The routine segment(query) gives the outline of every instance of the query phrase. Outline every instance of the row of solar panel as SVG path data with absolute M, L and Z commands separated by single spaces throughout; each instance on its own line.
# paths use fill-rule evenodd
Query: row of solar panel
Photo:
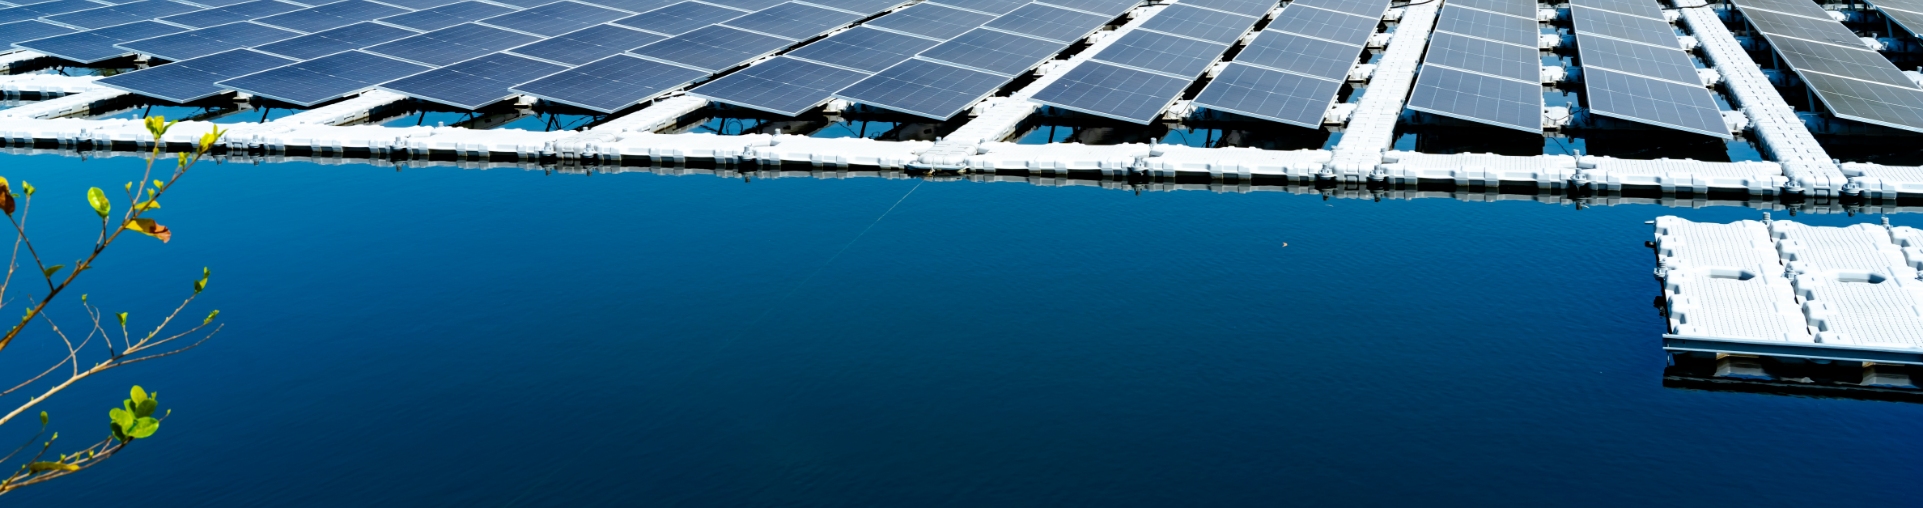
M 1257 17 L 1176 3 L 1165 8 L 1140 26 L 1036 93 L 1030 100 L 1049 106 L 1141 124 L 1150 123 L 1175 101 L 1185 89 L 1258 21 Z
M 1193 101 L 1200 107 L 1309 128 L 1319 128 L 1325 115 L 1377 26 L 1388 5 L 1383 0 L 1301 0 L 1291 4 L 1234 59 Z
M 1865 46 L 1854 33 L 1829 16 L 1826 10 L 1805 0 L 1738 0 L 1737 4 L 1750 24 L 1764 36 L 1774 50 L 1834 115 L 1843 118 L 1923 133 L 1923 92 L 1886 58 Z
M 1445 4 L 1438 17 L 1434 35 L 1406 107 L 1413 110 L 1534 133 L 1541 133 L 1543 99 L 1540 83 L 1538 42 L 1540 27 L 1535 17 L 1535 0 L 1474 0 Z
M 1886 16 L 1915 36 L 1918 30 L 1923 30 L 1923 0 L 1877 0 L 1870 3 Z
M 1572 21 L 1576 30 L 1578 51 L 1584 71 L 1585 101 L 1590 112 L 1604 116 L 1725 138 L 1732 137 L 1722 118 L 1721 108 L 1698 77 L 1694 66 L 1678 45 L 1672 29 L 1652 0 L 1572 0 Z

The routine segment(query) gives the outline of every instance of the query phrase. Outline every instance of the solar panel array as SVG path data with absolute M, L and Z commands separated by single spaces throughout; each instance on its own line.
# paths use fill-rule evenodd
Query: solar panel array
M 1876 0 L 1869 3 L 1875 7 L 1891 20 L 1915 36 L 1919 30 L 1923 30 L 1923 0 Z
M 1318 128 L 1375 29 L 1388 5 L 1382 0 L 1301 0 L 1291 4 L 1234 59 L 1193 101 L 1200 107 L 1309 128 Z
M 1141 124 L 1151 123 L 1171 104 L 1237 40 L 1250 29 L 1259 17 L 1177 3 L 1165 8 L 1138 28 L 1122 36 L 1087 62 L 1079 65 L 1036 93 L 1031 100 L 1048 106 Z
M 1543 101 L 1540 80 L 1539 28 L 1535 0 L 1475 0 L 1446 3 L 1439 14 L 1430 46 L 1407 105 L 1408 109 L 1533 133 L 1541 134 Z
M 1762 34 L 1786 65 L 1792 69 L 1827 108 L 1837 117 L 1923 133 L 1923 92 L 1886 58 L 1864 46 L 1848 29 L 1832 19 L 1823 9 L 1807 1 L 1769 0 L 1740 0 L 1736 3 L 1754 28 Z
M 1727 139 L 1732 137 L 1722 119 L 1720 108 L 1708 89 L 1702 85 L 1690 60 L 1681 50 L 1667 22 L 1653 0 L 1572 0 L 1571 12 L 1584 73 L 1585 99 L 1591 112 L 1604 116 L 1714 136 Z

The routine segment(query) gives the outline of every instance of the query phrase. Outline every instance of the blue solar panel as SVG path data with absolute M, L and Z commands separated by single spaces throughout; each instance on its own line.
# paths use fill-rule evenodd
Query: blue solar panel
M 728 7 L 744 11 L 757 11 L 778 5 L 788 0 L 702 0 L 705 2 Z
M 177 61 L 196 58 L 235 49 L 248 48 L 300 36 L 300 33 L 247 22 L 234 23 L 120 44 L 121 48 L 167 60 Z
M 1129 10 L 1143 1 L 1141 0 L 1037 0 L 1040 3 L 1102 15 L 1113 18 Z
M 996 15 L 1005 14 L 1030 3 L 1030 0 L 929 0 L 933 3 Z
M 297 61 L 243 49 L 230 51 L 172 63 L 108 77 L 101 79 L 97 83 L 150 97 L 181 103 L 189 102 L 227 92 L 229 88 L 215 83 L 228 78 L 295 63 Z
M 516 47 L 536 41 L 541 38 L 506 30 L 472 24 L 463 24 L 370 47 L 367 51 L 434 66 L 443 66 Z
M 1340 42 L 1347 42 L 1360 46 L 1365 42 L 1369 35 L 1375 32 L 1380 19 L 1357 16 L 1303 6 L 1292 6 L 1287 8 L 1269 25 L 1268 29 Z M 1449 12 L 1465 10 L 1463 9 L 1444 10 L 1443 18 L 1448 18 Z M 1535 22 L 1530 21 L 1532 28 Z
M 423 10 L 450 4 L 457 2 L 461 0 L 378 0 L 382 3 L 385 3 L 414 10 Z M 299 0 L 302 1 L 309 1 L 325 3 L 331 0 Z
M 420 32 L 369 22 L 364 22 L 256 47 L 255 49 L 297 59 L 312 59 L 344 51 L 364 48 L 416 35 Z
M 994 92 L 1012 78 L 915 59 L 878 73 L 835 94 L 836 97 L 871 106 L 944 121 Z
M 1136 31 L 1127 34 L 1096 55 L 1094 59 L 1136 69 L 1167 74 L 1174 77 L 1192 79 L 1200 74 L 1216 61 L 1229 46 L 1225 44 L 1203 41 L 1144 31 Z
M 1238 64 L 1230 64 L 1193 100 L 1196 105 L 1210 109 L 1310 128 L 1319 128 L 1342 83 Z
M 464 23 L 488 18 L 515 11 L 513 8 L 475 1 L 465 1 L 419 11 L 381 18 L 380 22 L 422 31 L 436 30 Z
M 197 28 L 202 28 L 258 18 L 303 9 L 303 6 L 275 0 L 258 0 L 222 7 L 159 18 L 162 21 Z
M 794 40 L 810 38 L 864 17 L 858 14 L 795 3 L 787 3 L 727 21 L 728 26 Z
M 617 9 L 633 13 L 642 13 L 668 6 L 677 3 L 682 0 L 581 0 L 591 4 Z
M 902 4 L 905 0 L 796 0 L 815 5 L 831 8 L 861 15 L 865 17 Z
M 571 65 L 580 65 L 624 52 L 629 49 L 662 40 L 664 36 L 613 25 L 599 25 L 513 49 L 513 53 Z
M 28 20 L 4 24 L 0 24 L 0 48 L 10 48 L 11 44 L 36 39 L 51 37 L 73 33 L 74 29 L 52 24 L 37 20 Z
M 1527 83 L 1466 72 L 1439 66 L 1424 66 L 1418 75 L 1418 80 L 1406 107 L 1415 110 L 1539 134 L 1542 129 L 1542 89 L 1539 83 Z
M 361 52 L 354 51 L 341 53 L 222 81 L 221 85 L 260 96 L 302 106 L 311 106 L 363 91 L 380 84 L 429 70 L 428 67 Z
M 677 63 L 694 68 L 717 72 L 739 65 L 755 58 L 769 54 L 791 45 L 794 41 L 721 26 L 711 26 L 632 50 L 633 54 L 661 61 Z
M 81 63 L 91 63 L 128 55 L 133 52 L 118 48 L 115 44 L 185 31 L 181 28 L 152 21 L 134 23 L 18 43 L 18 47 Z
M 1380 19 L 1388 7 L 1388 1 L 1384 0 L 1296 0 L 1291 2 L 1291 7 L 1298 6 L 1305 6 L 1345 13 L 1366 18 Z M 1523 2 L 1533 6 L 1535 0 L 1528 0 Z
M 1110 21 L 1114 17 L 1093 14 L 1037 4 L 1031 4 L 1004 15 L 982 26 L 1066 43 L 1079 40 Z
M 605 113 L 613 113 L 677 88 L 708 75 L 704 72 L 652 61 L 628 55 L 618 55 L 513 87 L 513 90 L 553 102 L 571 105 Z
M 1359 61 L 1362 47 L 1273 31 L 1264 31 L 1235 57 L 1236 63 L 1341 81 Z
M 1008 76 L 1013 76 L 1021 74 L 1053 56 L 1065 47 L 1063 43 L 1047 41 L 1019 35 L 985 29 L 978 29 L 936 46 L 920 54 L 921 58 L 940 61 L 961 67 Z
M 622 11 L 570 1 L 563 1 L 488 18 L 481 22 L 489 25 L 551 37 L 626 17 L 631 14 Z
M 906 60 L 940 42 L 932 40 L 869 28 L 864 26 L 840 33 L 790 52 L 786 56 L 867 72 L 877 72 Z
M 476 110 L 517 94 L 509 89 L 515 85 L 567 69 L 567 67 L 508 54 L 494 54 L 419 74 L 382 85 L 383 89 L 425 100 L 471 110 Z
M 1243 36 L 1257 20 L 1256 18 L 1188 6 L 1184 4 L 1176 4 L 1165 8 L 1142 25 L 1140 29 L 1160 32 L 1227 44 L 1235 41 Z
M 379 4 L 362 0 L 345 0 L 338 2 L 262 18 L 256 21 L 275 26 L 308 33 L 312 33 L 402 13 L 408 11 L 402 8 Z
M 1090 61 L 1076 67 L 1035 94 L 1032 101 L 1056 107 L 1145 125 L 1155 120 L 1181 93 L 1190 83 L 1190 79 L 1172 77 Z
M 45 17 L 47 21 L 88 29 L 99 28 L 129 23 L 200 10 L 202 7 L 166 0 L 147 0 L 113 6 L 108 6 Z
M 865 78 L 869 74 L 789 58 L 781 57 L 748 68 L 691 90 L 690 94 L 723 103 L 766 111 L 787 116 L 797 116 L 814 108 L 829 99 L 833 93 Z
M 616 24 L 670 36 L 678 35 L 745 15 L 745 12 L 697 2 L 685 2 L 615 21 Z
M 554 0 L 489 0 L 494 2 L 519 8 L 529 8 L 553 2 Z
M 878 18 L 865 24 L 867 26 L 943 40 L 949 39 L 973 29 L 990 20 L 995 19 L 994 15 L 960 9 L 932 3 L 922 3 Z
M 1275 0 L 1184 0 L 1177 4 L 1210 9 L 1247 16 L 1258 17 L 1262 16 L 1277 6 L 1279 2 Z
M 105 7 L 105 4 L 81 0 L 55 0 L 55 1 L 15 7 L 0 9 L 0 23 L 8 23 L 38 18 L 46 16 L 97 8 Z

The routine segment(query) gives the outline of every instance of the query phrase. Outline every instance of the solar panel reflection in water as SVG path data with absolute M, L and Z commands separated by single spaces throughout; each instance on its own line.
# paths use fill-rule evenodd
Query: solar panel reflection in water
M 215 83 L 228 78 L 295 63 L 293 60 L 243 49 L 219 53 L 103 78 L 96 83 L 150 97 L 180 103 L 189 102 L 227 92 L 229 88 Z
M 264 17 L 306 8 L 299 5 L 275 0 L 258 0 L 224 7 L 180 14 L 158 18 L 161 21 L 197 28 L 203 28 Z
M 1172 103 L 1189 84 L 1191 80 L 1110 65 L 1096 60 L 1079 65 L 1035 94 L 1032 101 L 1060 108 L 1145 125 L 1155 120 L 1168 105 Z
M 978 29 L 926 50 L 919 57 L 953 64 L 960 67 L 1009 76 L 1013 76 L 1025 72 L 1059 52 L 1066 44 L 985 29 Z
M 1579 37 L 1577 47 L 1583 68 L 1604 68 L 1632 74 L 1688 84 L 1701 83 L 1695 68 L 1682 51 L 1599 37 Z
M 133 53 L 115 46 L 120 43 L 185 31 L 181 28 L 152 21 L 144 21 L 122 25 L 17 43 L 17 47 L 81 63 L 91 63 L 128 55 Z
M 1306 7 L 1290 6 L 1282 11 L 1268 29 L 1340 42 L 1365 41 L 1369 35 L 1374 33 L 1381 20 Z M 1457 11 L 1462 9 L 1451 9 L 1444 12 Z
M 85 0 L 56 0 L 51 2 L 46 2 L 29 5 L 0 9 L 0 23 L 9 23 L 77 11 L 105 7 L 106 4 L 92 2 Z
M 1036 0 L 1040 3 L 1102 15 L 1112 19 L 1140 4 L 1143 0 Z
M 674 4 L 682 0 L 584 0 L 586 3 L 626 11 L 632 13 L 640 13 L 654 10 Z
M 1527 83 L 1470 73 L 1439 66 L 1424 66 L 1421 70 L 1414 90 L 1407 104 L 1409 109 L 1540 134 L 1542 114 L 1542 91 L 1539 83 Z
M 256 47 L 255 49 L 297 59 L 312 59 L 344 51 L 364 48 L 416 35 L 420 32 L 369 22 L 364 22 Z
M 921 3 L 878 18 L 865 24 L 870 27 L 880 28 L 942 40 L 953 38 L 995 18 L 994 15 L 960 9 L 932 3 Z
M 1607 11 L 1586 8 L 1579 6 L 1572 8 L 1573 23 L 1578 34 L 1598 35 L 1668 48 L 1679 47 L 1677 36 L 1671 27 L 1665 22 Z
M 710 26 L 632 50 L 633 54 L 667 62 L 672 62 L 712 72 L 718 72 L 790 46 L 794 41 L 722 26 Z
M 1155 31 L 1226 44 L 1234 42 L 1246 33 L 1257 20 L 1257 18 L 1188 6 L 1180 3 L 1167 7 L 1141 25 L 1138 29 Z
M 433 66 L 444 66 L 537 41 L 539 37 L 469 23 L 458 25 L 366 48 L 370 52 Z
M 3 24 L 0 24 L 0 49 L 11 49 L 10 44 L 36 39 L 51 37 L 73 33 L 74 29 L 36 20 L 29 20 Z
M 684 2 L 615 21 L 616 24 L 670 36 L 678 35 L 745 15 L 745 12 L 697 2 Z
M 475 1 L 466 1 L 435 7 L 430 9 L 380 18 L 380 22 L 423 31 L 437 30 L 468 22 L 479 20 L 514 12 L 513 8 Z
M 493 54 L 383 84 L 383 89 L 437 103 L 474 110 L 516 95 L 510 88 L 515 85 L 568 69 L 564 66 L 508 54 Z
M 300 36 L 300 33 L 247 22 L 240 22 L 119 44 L 121 48 L 137 53 L 175 61 L 191 59 L 231 50 L 252 47 Z
M 579 65 L 624 52 L 631 48 L 648 44 L 666 38 L 659 35 L 614 25 L 599 25 L 513 49 L 514 53 L 571 65 Z
M 834 96 L 858 103 L 938 120 L 946 120 L 977 101 L 993 93 L 1011 78 L 915 59 L 892 67 L 838 92 Z
M 1840 23 L 1829 19 L 1818 20 L 1758 9 L 1743 13 L 1757 30 L 1773 34 L 1781 34 L 1803 39 L 1853 47 L 1863 47 L 1862 40 L 1857 35 Z
M 201 10 L 201 7 L 167 0 L 146 0 L 113 6 L 108 6 L 45 17 L 47 21 L 83 28 L 91 29 L 149 20 L 160 17 Z
M 882 70 L 906 60 L 940 42 L 931 40 L 864 27 L 855 28 L 807 45 L 791 52 L 787 56 L 871 73 Z
M 727 21 L 728 26 L 794 40 L 810 38 L 859 19 L 865 16 L 842 11 L 795 3 L 787 3 Z
M 1443 65 L 1463 70 L 1524 81 L 1540 80 L 1539 50 L 1446 33 L 1436 33 L 1432 36 L 1425 61 L 1430 64 Z
M 1274 70 L 1281 70 L 1329 79 L 1343 79 L 1358 62 L 1362 47 L 1315 39 L 1281 32 L 1265 30 L 1233 59 L 1238 64 L 1258 66 Z
M 301 106 L 310 106 L 368 90 L 382 83 L 430 70 L 430 67 L 357 51 L 349 51 L 226 80 L 219 84 L 256 95 Z
M 1785 63 L 1800 74 L 1814 72 L 1846 77 L 1893 86 L 1914 88 L 1915 84 L 1900 72 L 1887 58 L 1876 52 L 1865 49 L 1847 48 L 1784 37 L 1772 37 L 1768 39 Z
M 1176 78 L 1192 79 L 1199 75 L 1219 58 L 1229 45 L 1191 39 L 1151 32 L 1135 31 L 1127 34 L 1096 55 L 1093 59 L 1135 69 L 1166 74 Z
M 1465 7 L 1523 18 L 1534 19 L 1537 15 L 1538 6 L 1536 0 L 1450 0 L 1446 6 Z
M 1601 115 L 1668 127 L 1727 139 L 1731 137 L 1717 105 L 1704 88 L 1620 73 L 1606 69 L 1595 68 L 1584 71 L 1587 92 L 1585 99 L 1591 111 Z
M 345 0 L 338 2 L 262 18 L 257 21 L 266 24 L 308 33 L 312 33 L 402 13 L 408 10 L 361 0 Z
M 1308 128 L 1319 128 L 1326 113 L 1339 91 L 1341 83 L 1239 64 L 1230 64 L 1193 100 L 1196 105 L 1216 110 Z
M 571 105 L 604 113 L 613 113 L 677 88 L 708 75 L 708 73 L 626 55 L 618 55 L 512 87 L 516 91 L 554 102 Z
M 1183 0 L 1178 5 L 1184 5 L 1204 8 L 1247 16 L 1260 17 L 1276 7 L 1280 3 L 1276 0 Z
M 1833 114 L 1839 117 L 1913 131 L 1923 131 L 1923 91 L 1911 88 L 1896 87 L 1819 74 L 1806 74 L 1803 79 L 1807 85 L 1817 90 L 1817 95 Z
M 1572 0 L 1570 4 L 1596 9 L 1604 10 L 1662 21 L 1666 22 L 1657 3 L 1653 0 Z
M 787 116 L 796 116 L 809 111 L 829 99 L 832 94 L 867 77 L 869 74 L 784 57 L 780 57 L 753 66 L 691 90 L 689 94 L 728 104 L 760 110 Z
M 1114 17 L 1093 14 L 1037 4 L 1030 4 L 986 23 L 984 27 L 1022 34 L 1065 43 L 1077 41 L 1110 21 Z
M 570 1 L 562 1 L 484 19 L 483 24 L 551 37 L 629 16 L 626 12 Z
M 1369 18 L 1380 19 L 1388 8 L 1388 2 L 1383 0 L 1298 0 L 1291 2 L 1290 6 L 1301 6 L 1312 7 Z
M 1522 18 L 1462 8 L 1446 8 L 1441 11 L 1434 31 L 1453 33 L 1526 47 L 1538 47 L 1539 25 L 1534 18 Z M 1673 36 L 1670 45 L 1675 45 Z

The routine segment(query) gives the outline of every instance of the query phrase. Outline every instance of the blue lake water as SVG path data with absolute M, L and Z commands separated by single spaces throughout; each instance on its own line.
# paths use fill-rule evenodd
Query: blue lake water
M 78 291 L 148 327 L 210 265 L 214 279 L 191 316 L 219 307 L 228 328 L 201 350 L 94 378 L 43 405 L 74 448 L 105 433 L 105 414 L 134 382 L 156 391 L 173 414 L 154 437 L 98 468 L 6 499 L 22 505 L 261 506 L 1150 506 L 1197 505 L 1910 506 L 1922 491 L 1921 405 L 1665 389 L 1647 220 L 1670 213 L 1705 222 L 1759 218 L 1761 211 L 1734 208 L 1576 207 L 1517 202 L 1331 200 L 1281 193 L 1160 193 L 917 180 L 756 180 L 640 174 L 550 175 L 535 171 L 236 163 L 196 169 L 154 215 L 176 232 L 171 245 L 136 236 L 114 248 Z M 49 258 L 79 257 L 98 224 L 82 197 L 88 185 L 114 189 L 140 176 L 137 160 L 0 155 L 0 175 L 39 187 L 31 224 Z M 65 350 L 39 328 L 7 353 L 9 373 L 41 368 L 23 359 Z M 1827 226 L 1876 221 L 1874 216 L 1798 216 Z M 76 302 L 52 314 L 79 328 Z M 0 436 L 23 441 L 33 430 L 15 423 Z

